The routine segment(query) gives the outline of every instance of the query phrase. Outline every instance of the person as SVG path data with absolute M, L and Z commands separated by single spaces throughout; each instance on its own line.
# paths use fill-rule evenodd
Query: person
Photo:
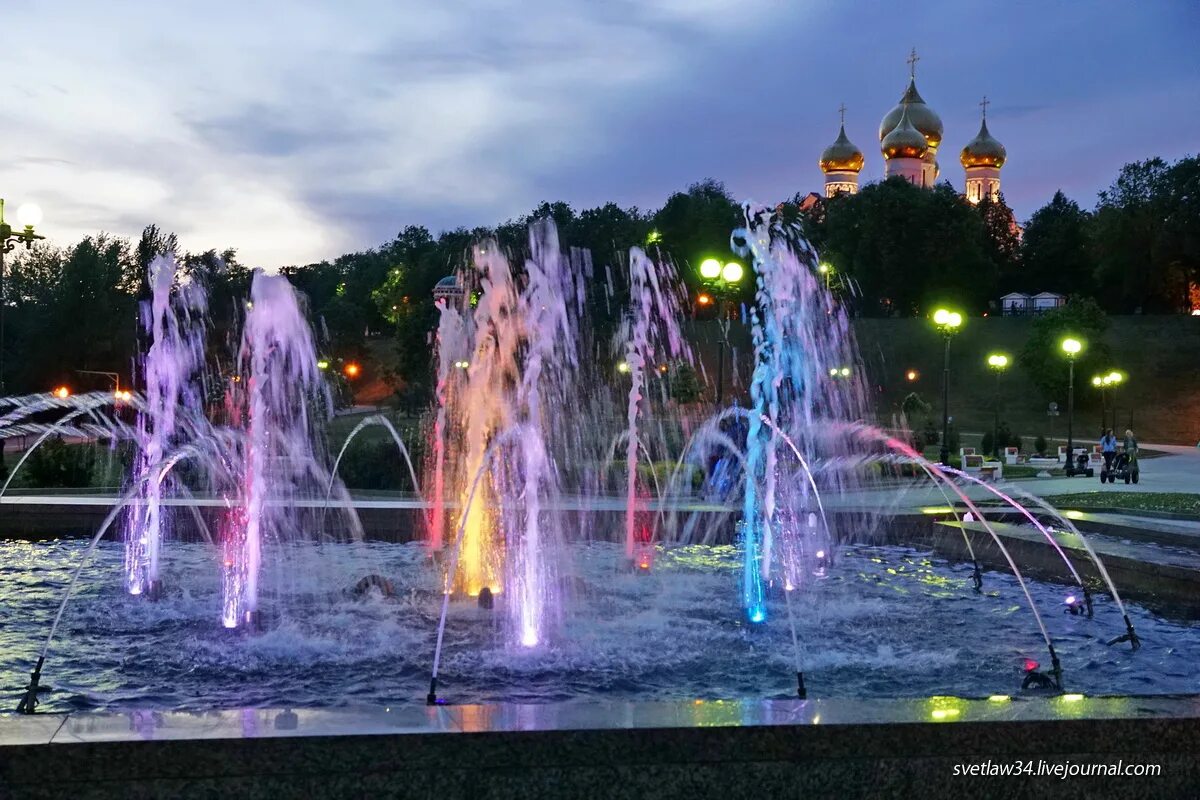
M 1137 464 L 1138 443 L 1131 428 L 1125 431 L 1124 445 L 1124 449 L 1130 460 L 1130 466 L 1134 468 Z
M 1104 461 L 1104 470 L 1106 473 L 1111 471 L 1113 461 L 1116 455 L 1117 447 L 1117 440 L 1112 429 L 1106 429 L 1100 439 L 1101 451 Z

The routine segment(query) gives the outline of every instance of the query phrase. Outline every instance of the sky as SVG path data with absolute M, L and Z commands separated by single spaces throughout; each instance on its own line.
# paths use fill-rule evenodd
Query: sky
M 1088 208 L 1125 162 L 1156 156 L 1171 160 L 1200 151 L 1200 3 L 1193 0 L 1038 2 L 937 0 L 903 3 L 789 0 L 243 0 L 171 1 L 28 0 L 0 26 L 0 66 L 7 86 L 0 107 L 0 194 L 10 206 L 36 201 L 44 210 L 43 233 L 62 246 L 99 231 L 134 237 L 149 223 L 177 233 L 186 250 L 237 248 L 244 263 L 269 268 L 314 261 L 385 243 L 409 223 L 440 230 L 498 223 L 525 213 L 544 200 L 565 200 L 579 210 L 605 202 L 654 210 L 672 193 L 708 176 L 723 181 L 737 198 L 773 202 L 822 187 L 818 155 L 837 135 L 839 105 L 845 102 L 847 134 L 867 155 L 862 181 L 882 178 L 877 125 L 906 88 L 910 48 L 918 49 L 918 89 L 945 123 L 941 175 L 962 189 L 958 150 L 978 131 L 980 96 L 989 96 L 988 128 L 1008 149 L 1001 188 L 1022 220 L 1060 189 Z

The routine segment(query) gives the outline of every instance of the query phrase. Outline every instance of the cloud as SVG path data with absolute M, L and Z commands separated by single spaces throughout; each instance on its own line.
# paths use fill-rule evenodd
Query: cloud
M 1164 76 L 1195 74 L 1196 56 L 1138 31 L 1169 37 L 1187 25 L 1131 16 L 1119 36 L 1096 33 L 1097 22 L 1067 8 L 1019 10 L 997 3 L 990 37 L 974 37 L 976 12 L 948 2 L 930 4 L 910 20 L 856 12 L 848 35 L 845 9 L 777 0 L 448 0 L 444 2 L 341 0 L 88 3 L 62 0 L 54 11 L 8 16 L 0 67 L 38 80 L 21 82 L 21 99 L 0 109 L 3 191 L 11 201 L 38 200 L 46 211 L 45 231 L 63 244 L 101 229 L 131 237 L 149 222 L 179 233 L 185 248 L 237 247 L 249 263 L 271 266 L 310 261 L 377 244 L 412 222 L 436 228 L 493 223 L 523 212 L 544 199 L 656 206 L 671 191 L 709 174 L 725 180 L 736 193 L 772 200 L 820 187 L 815 157 L 836 131 L 836 106 L 848 102 L 850 135 L 868 154 L 868 176 L 882 172 L 872 139 L 874 126 L 903 88 L 905 54 L 914 43 L 922 47 L 921 90 L 947 121 L 947 153 L 975 132 L 978 95 L 993 97 L 994 132 L 1008 145 L 1012 177 L 1027 179 L 1031 192 L 1009 192 L 1032 205 L 1047 176 L 1022 170 L 1063 149 L 1041 125 L 1049 119 L 1088 143 L 1117 142 L 1104 170 L 1136 141 L 1145 149 L 1176 147 L 1180 139 L 1146 131 L 1147 118 L 1116 119 L 1107 133 L 1062 118 L 1061 107 L 1103 108 L 1105 97 L 1129 95 L 1135 84 L 1165 86 Z M 1121 72 L 1097 68 L 1118 45 L 1154 55 L 1123 54 Z M 1080 164 L 1062 164 L 1065 185 L 1088 186 Z M 1194 131 L 1195 104 L 1172 117 Z M 942 167 L 953 181 L 959 179 L 951 157 Z

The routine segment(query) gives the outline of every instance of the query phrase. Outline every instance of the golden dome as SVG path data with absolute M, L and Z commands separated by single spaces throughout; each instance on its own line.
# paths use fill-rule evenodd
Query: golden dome
M 897 125 L 881 139 L 881 148 L 885 159 L 900 158 L 923 158 L 931 149 L 926 136 L 913 125 L 909 113 L 909 108 L 906 104 L 902 109 L 901 115 Z
M 986 119 L 983 119 L 979 133 L 961 151 L 960 160 L 964 168 L 981 166 L 999 168 L 1003 166 L 1006 160 L 1006 150 L 1003 145 L 990 134 L 986 125 Z
M 920 95 L 915 85 L 915 78 L 912 78 L 908 87 L 898 104 L 886 114 L 880 124 L 879 135 L 881 143 L 885 137 L 897 127 L 906 105 L 911 123 L 925 138 L 929 148 L 935 152 L 942 141 L 943 133 L 943 124 L 939 116 L 928 106 Z
M 858 172 L 864 167 L 864 156 L 861 150 L 847 139 L 843 125 L 840 130 L 838 138 L 821 153 L 819 165 L 824 174 L 833 171 L 843 171 Z

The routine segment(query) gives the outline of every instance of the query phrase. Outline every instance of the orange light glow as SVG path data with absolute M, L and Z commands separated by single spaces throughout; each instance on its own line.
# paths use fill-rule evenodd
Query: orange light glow
M 700 293 L 697 298 L 697 304 L 704 306 L 711 304 L 712 300 L 711 296 L 706 293 Z
M 361 371 L 360 367 L 357 363 L 351 362 L 344 366 L 344 373 L 347 377 L 352 379 L 358 377 Z
M 60 399 L 65 399 L 70 396 L 71 393 L 68 387 L 64 386 L 59 386 L 53 390 L 53 395 Z
M 906 379 L 910 382 L 916 381 L 919 377 L 919 372 L 913 369 L 909 369 L 906 374 Z

